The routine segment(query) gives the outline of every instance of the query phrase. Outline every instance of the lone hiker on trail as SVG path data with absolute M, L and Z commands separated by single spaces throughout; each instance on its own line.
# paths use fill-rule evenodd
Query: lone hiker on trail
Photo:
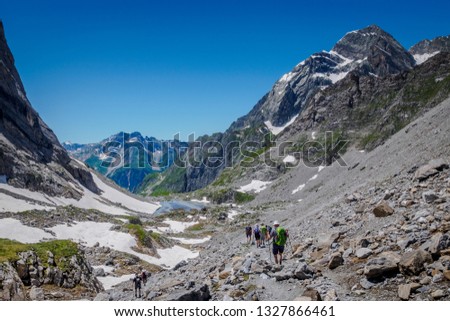
M 252 227 L 250 226 L 248 226 L 245 228 L 247 240 L 247 244 L 250 244 L 251 243 L 252 233 Z
M 134 278 L 133 280 L 135 291 L 135 297 L 139 297 L 140 299 L 141 295 L 141 284 L 142 280 L 138 273 L 136 273 Z M 138 295 L 139 293 L 139 296 Z
M 273 238 L 272 247 L 273 245 L 272 252 L 274 256 L 275 262 L 275 263 L 281 265 L 282 263 L 282 258 L 285 246 L 288 237 L 288 232 L 282 227 L 280 225 L 278 221 L 274 221 L 274 227 L 270 235 L 270 236 L 269 240 Z

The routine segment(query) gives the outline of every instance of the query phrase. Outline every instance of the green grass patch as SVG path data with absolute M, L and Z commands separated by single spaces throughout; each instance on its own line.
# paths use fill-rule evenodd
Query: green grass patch
M 0 262 L 13 261 L 19 260 L 18 253 L 33 250 L 41 260 L 44 266 L 46 266 L 48 258 L 47 250 L 48 251 L 52 252 L 56 263 L 61 270 L 65 270 L 67 267 L 65 261 L 78 254 L 78 247 L 76 243 L 68 240 L 56 240 L 45 242 L 30 244 L 25 244 L 12 240 L 4 239 L 0 239 Z
M 240 192 L 236 191 L 235 198 L 236 203 L 240 204 L 249 202 L 253 200 L 254 200 L 255 196 L 253 195 L 242 192 Z
M 201 231 L 204 227 L 204 223 L 198 223 L 196 224 L 191 226 L 186 229 L 186 230 L 194 232 L 199 231 Z
M 171 194 L 171 191 L 170 191 L 166 189 L 157 187 L 152 191 L 151 196 L 155 197 L 168 196 Z

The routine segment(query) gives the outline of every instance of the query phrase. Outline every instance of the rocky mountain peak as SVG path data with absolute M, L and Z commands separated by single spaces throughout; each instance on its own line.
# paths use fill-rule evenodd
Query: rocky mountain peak
M 450 52 L 450 35 L 446 36 L 442 36 L 435 38 L 431 40 L 427 39 L 423 40 L 411 47 L 409 51 L 413 56 L 417 64 L 420 64 L 424 62 L 435 55 L 440 52 Z
M 366 60 L 371 72 L 379 76 L 385 76 L 389 74 L 394 74 L 402 71 L 411 69 L 415 64 L 415 60 L 407 50 L 396 40 L 388 33 L 376 25 L 372 25 L 359 30 L 349 32 L 337 42 L 331 51 L 337 53 L 349 59 L 356 60 Z

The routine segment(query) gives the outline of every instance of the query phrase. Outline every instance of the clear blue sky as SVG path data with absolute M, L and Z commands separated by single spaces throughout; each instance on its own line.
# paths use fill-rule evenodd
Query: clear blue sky
M 167 139 L 179 131 L 184 139 L 190 133 L 202 134 L 223 131 L 238 117 L 246 114 L 271 87 L 275 81 L 299 62 L 315 52 L 330 49 L 346 32 L 375 23 L 390 33 L 407 48 L 422 39 L 450 34 L 450 1 L 370 1 L 366 5 L 358 1 L 304 1 L 282 0 L 237 1 L 233 0 L 147 1 L 87 1 L 83 0 L 55 1 L 42 0 L 38 1 L 0 0 L 0 18 L 4 23 L 7 38 L 31 103 L 62 141 L 95 142 L 119 131 L 139 131 L 145 135 Z

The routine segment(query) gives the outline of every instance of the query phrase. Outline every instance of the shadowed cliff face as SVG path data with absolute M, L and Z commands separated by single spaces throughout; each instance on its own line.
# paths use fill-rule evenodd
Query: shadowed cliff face
M 3 27 L 0 21 L 0 175 L 5 175 L 9 184 L 18 187 L 42 191 L 50 195 L 63 195 L 69 197 L 80 197 L 79 192 L 67 182 L 71 182 L 76 185 L 80 184 L 97 194 L 99 190 L 93 181 L 91 174 L 71 159 L 62 147 L 54 133 L 43 121 L 32 107 L 26 96 L 24 88 L 19 75 L 14 65 L 14 58 L 7 44 Z

